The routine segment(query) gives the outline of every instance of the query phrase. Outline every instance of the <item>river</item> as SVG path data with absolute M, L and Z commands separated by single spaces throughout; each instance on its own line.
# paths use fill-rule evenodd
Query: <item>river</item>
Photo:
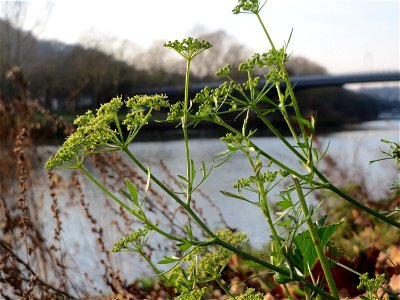
M 379 147 L 388 147 L 380 139 L 399 141 L 399 121 L 377 121 L 360 124 L 344 131 L 322 135 L 317 138 L 323 146 L 330 145 L 328 153 L 338 162 L 338 169 L 344 167 L 350 171 L 350 177 L 356 181 L 364 180 L 374 198 L 382 197 L 398 174 L 392 161 L 385 161 L 369 164 L 369 161 L 382 157 Z M 216 229 L 223 225 L 217 211 L 222 211 L 223 217 L 229 226 L 247 233 L 253 246 L 260 247 L 269 240 L 269 233 L 264 219 L 258 210 L 247 203 L 228 198 L 222 195 L 219 190 L 233 191 L 232 186 L 239 178 L 251 175 L 247 160 L 240 155 L 236 155 L 227 164 L 215 169 L 201 188 L 202 192 L 208 196 L 207 200 L 198 199 L 197 205 L 201 207 L 210 226 Z M 82 274 L 86 272 L 91 275 L 94 287 L 104 287 L 99 278 L 103 275 L 99 268 L 99 254 L 96 236 L 91 230 L 91 226 L 79 205 L 72 205 L 68 200 L 69 194 L 67 189 L 74 189 L 67 184 L 71 171 L 57 170 L 62 182 L 65 181 L 65 190 L 58 189 L 57 192 L 62 213 L 62 246 L 69 261 L 69 271 L 78 282 L 86 282 Z M 185 174 L 185 153 L 183 141 L 178 141 L 140 142 L 132 144 L 130 150 L 144 163 L 148 163 L 153 174 L 160 174 L 161 179 L 165 181 L 170 180 L 164 169 L 159 165 L 162 160 L 171 174 Z M 116 229 L 116 215 L 113 209 L 117 208 L 117 204 L 112 203 L 113 207 L 104 207 L 104 196 L 91 184 L 84 182 L 85 197 L 90 206 L 91 211 L 98 221 L 97 226 L 105 227 L 104 240 L 107 248 L 111 250 L 113 243 L 122 235 Z M 195 139 L 190 142 L 191 155 L 197 167 L 201 166 L 203 160 L 209 168 L 213 155 L 225 150 L 225 145 L 217 139 Z M 123 278 L 130 280 L 146 273 L 151 273 L 135 256 L 129 253 L 112 254 L 113 265 L 121 272 Z M 273 137 L 254 137 L 255 143 L 265 151 L 297 169 L 299 164 L 284 148 L 279 140 Z M 53 236 L 55 223 L 50 209 L 51 199 L 48 192 L 44 191 L 39 182 L 33 189 L 36 198 L 44 199 L 42 212 L 40 218 L 49 239 Z M 55 146 L 41 146 L 38 151 L 46 156 L 57 151 Z M 38 178 L 46 178 L 44 173 L 38 172 Z M 272 193 L 270 201 L 275 201 Z M 329 170 L 333 175 L 336 170 Z

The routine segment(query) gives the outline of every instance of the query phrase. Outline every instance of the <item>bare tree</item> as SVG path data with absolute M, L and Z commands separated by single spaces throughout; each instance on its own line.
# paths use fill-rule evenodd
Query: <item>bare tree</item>
M 313 62 L 308 59 L 304 57 L 296 56 L 292 57 L 290 57 L 288 62 L 285 64 L 289 75 L 315 75 L 326 74 L 327 72 L 325 68 L 318 64 Z
M 18 66 L 24 70 L 27 65 L 31 62 L 34 55 L 34 49 L 36 45 L 36 40 L 33 35 L 35 33 L 39 33 L 43 29 L 51 11 L 53 3 L 49 2 L 45 4 L 42 15 L 36 18 L 35 22 L 28 31 L 23 30 L 29 6 L 29 2 L 21 1 L 5 1 L 0 3 L 0 94 L 3 94 L 3 98 L 11 98 L 13 95 L 11 83 L 6 81 L 6 73 L 14 66 Z
M 251 52 L 249 49 L 222 30 L 206 33 L 198 32 L 203 30 L 195 27 L 193 35 L 200 39 L 208 40 L 213 46 L 213 47 L 200 56 L 196 57 L 196 62 L 193 66 L 193 73 L 201 80 L 212 80 L 216 78 L 214 75 L 217 69 L 227 64 L 231 64 L 234 69 L 239 65 L 239 63 L 248 58 Z

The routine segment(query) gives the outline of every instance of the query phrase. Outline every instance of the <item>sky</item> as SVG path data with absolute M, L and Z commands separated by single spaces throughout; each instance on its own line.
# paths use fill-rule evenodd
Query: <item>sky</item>
M 400 70 L 399 53 L 399 7 L 400 1 L 293 0 L 268 0 L 260 14 L 277 47 L 281 47 L 287 40 L 293 28 L 293 33 L 289 48 L 289 52 L 297 56 L 303 56 L 325 67 L 332 74 L 380 71 L 396 71 Z M 82 39 L 82 33 L 99 32 L 128 40 L 145 49 L 157 40 L 172 40 L 185 38 L 196 27 L 210 32 L 221 30 L 225 31 L 239 42 L 258 52 L 268 51 L 269 45 L 255 16 L 247 14 L 233 15 L 231 11 L 238 1 L 230 0 L 106 0 L 100 1 L 90 0 L 57 0 L 46 3 L 51 5 L 51 13 L 44 24 L 36 34 L 42 39 L 53 39 L 68 43 L 75 43 Z M 24 25 L 26 29 L 32 28 L 36 20 L 45 14 L 44 9 L 46 2 L 30 0 Z

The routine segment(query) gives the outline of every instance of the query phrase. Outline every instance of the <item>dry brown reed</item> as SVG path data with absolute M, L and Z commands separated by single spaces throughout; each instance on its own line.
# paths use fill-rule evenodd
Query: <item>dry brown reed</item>
M 37 156 L 36 147 L 36 139 L 38 140 L 39 132 L 49 134 L 54 131 L 43 127 L 49 120 L 53 122 L 54 130 L 62 126 L 70 128 L 57 117 L 53 116 L 36 101 L 30 99 L 25 79 L 19 69 L 15 68 L 9 77 L 21 84 L 22 90 L 21 95 L 8 102 L 0 101 L 0 156 L 1 161 L 0 166 L 0 257 L 0 284 L 1 298 L 8 299 L 50 299 L 65 298 L 76 299 L 76 297 L 70 294 L 62 280 L 53 280 L 55 275 L 58 278 L 66 278 L 65 268 L 54 252 L 46 236 L 45 229 L 39 217 L 43 208 L 42 201 L 35 196 L 34 188 L 37 181 L 36 173 L 37 163 L 41 159 Z M 56 240 L 60 240 L 61 226 L 61 220 L 58 213 L 56 232 Z M 57 198 L 53 189 L 54 212 L 60 212 L 56 206 Z

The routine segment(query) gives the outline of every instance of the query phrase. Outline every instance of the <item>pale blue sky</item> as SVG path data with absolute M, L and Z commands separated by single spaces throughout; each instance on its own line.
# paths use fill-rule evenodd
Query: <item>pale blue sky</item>
M 342 73 L 384 70 L 399 70 L 399 1 L 291 0 L 269 0 L 262 12 L 262 16 L 277 46 L 281 46 L 287 39 L 293 26 L 294 30 L 290 48 L 293 54 L 304 56 L 324 66 L 332 73 Z M 102 1 L 86 0 L 55 0 L 53 5 L 52 13 L 44 29 L 40 34 L 40 38 L 55 39 L 69 43 L 77 42 L 83 32 L 93 30 L 115 35 L 122 39 L 127 39 L 145 48 L 155 40 L 183 39 L 196 26 L 204 27 L 209 31 L 225 30 L 240 42 L 259 52 L 268 50 L 268 45 L 254 16 L 250 15 L 232 15 L 231 10 L 237 3 L 232 0 L 125 0 Z M 38 1 L 30 1 L 26 26 L 29 27 L 35 17 L 39 14 L 44 2 Z

